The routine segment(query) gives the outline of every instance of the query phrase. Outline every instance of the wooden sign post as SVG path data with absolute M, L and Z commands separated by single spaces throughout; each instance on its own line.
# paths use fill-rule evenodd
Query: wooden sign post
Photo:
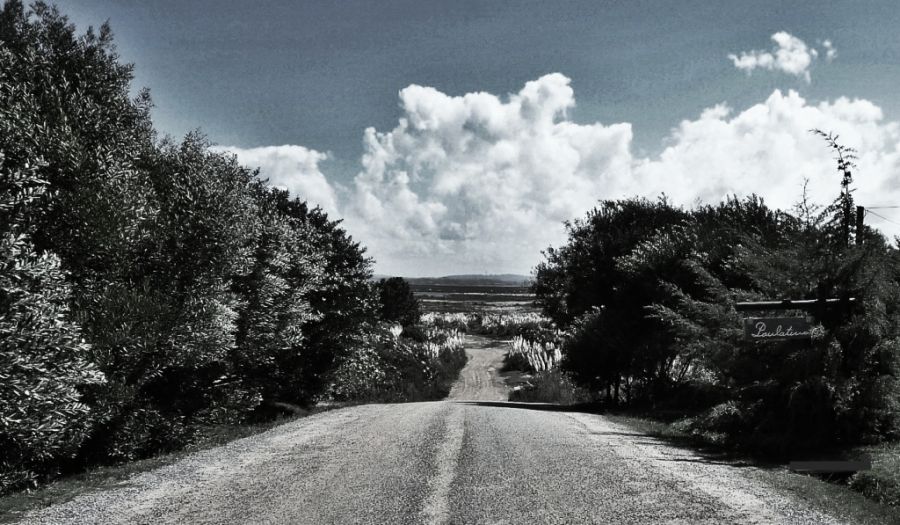
M 751 317 L 744 319 L 744 335 L 746 340 L 764 341 L 810 340 L 812 335 L 812 325 L 807 317 L 773 317 L 769 318 Z M 837 309 L 845 309 L 855 302 L 855 298 L 826 298 L 814 300 L 789 300 L 773 301 L 741 302 L 735 303 L 735 310 L 743 312 L 759 312 L 797 310 L 803 310 L 812 313 L 818 317 L 829 311 Z

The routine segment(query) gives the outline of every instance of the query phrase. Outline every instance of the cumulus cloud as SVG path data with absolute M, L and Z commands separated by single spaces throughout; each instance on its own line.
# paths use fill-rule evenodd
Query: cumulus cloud
M 348 230 L 371 250 L 381 273 L 413 275 L 473 272 L 528 272 L 540 259 L 540 250 L 565 242 L 564 221 L 582 216 L 601 199 L 667 194 L 675 204 L 714 203 L 730 195 L 758 194 L 774 207 L 790 208 L 800 197 L 804 179 L 810 179 L 810 196 L 819 203 L 830 203 L 839 190 L 840 175 L 823 139 L 808 132 L 812 127 L 839 133 L 841 142 L 859 150 L 856 200 L 867 205 L 900 202 L 900 123 L 885 120 L 880 108 L 869 101 L 847 98 L 811 103 L 794 91 L 774 91 L 766 100 L 739 111 L 720 103 L 673 127 L 659 156 L 634 156 L 631 124 L 577 124 L 566 117 L 576 100 L 568 78 L 552 73 L 526 84 L 519 92 L 503 97 L 481 92 L 452 97 L 433 88 L 411 85 L 399 93 L 402 116 L 391 131 L 365 130 L 362 165 L 350 188 L 336 194 L 317 167 L 324 155 L 298 147 L 235 149 L 243 163 L 261 166 L 274 183 L 291 187 L 345 218 Z M 899 234 L 894 225 L 872 218 L 872 224 L 889 234 Z
M 750 74 L 755 69 L 775 70 L 804 78 L 808 84 L 811 80 L 809 69 L 814 60 L 818 57 L 819 53 L 815 48 L 810 47 L 802 40 L 784 31 L 772 34 L 771 39 L 775 44 L 770 51 L 754 50 L 743 52 L 738 55 L 729 53 L 728 58 L 732 61 L 735 67 Z M 826 40 L 821 44 L 826 53 L 826 58 L 829 62 L 836 56 L 836 52 L 830 40 Z
M 842 141 L 859 149 L 860 202 L 882 202 L 890 196 L 899 197 L 900 131 L 896 122 L 884 122 L 881 110 L 869 101 L 844 98 L 811 105 L 795 91 L 775 91 L 764 101 L 737 113 L 723 103 L 707 109 L 696 119 L 683 121 L 672 130 L 660 155 L 652 158 L 635 157 L 631 150 L 632 130 L 630 124 L 578 124 L 566 119 L 566 111 L 576 103 L 567 77 L 554 73 L 531 82 L 506 100 L 484 92 L 452 97 L 432 88 L 410 86 L 399 93 L 403 115 L 397 127 L 388 132 L 366 131 L 363 169 L 357 176 L 350 201 L 345 208 L 349 226 L 372 247 L 375 258 L 397 273 L 445 273 L 464 271 L 525 271 L 539 261 L 538 250 L 565 240 L 563 221 L 582 215 L 600 199 L 667 194 L 675 203 L 716 202 L 730 195 L 760 194 L 773 206 L 788 208 L 799 199 L 804 179 L 810 178 L 811 198 L 825 204 L 837 194 L 839 177 L 825 142 L 808 131 L 815 127 L 840 133 Z
M 432 88 L 412 85 L 399 92 L 403 117 L 392 131 L 366 130 L 363 169 L 356 178 L 347 213 L 348 225 L 372 246 L 373 255 L 380 260 L 404 261 L 404 270 L 440 265 L 433 273 L 515 269 L 527 269 L 541 249 L 564 238 L 563 222 L 584 213 L 603 193 L 626 191 L 631 136 L 631 125 L 574 124 L 566 118 L 566 111 L 574 105 L 574 94 L 567 77 L 555 73 L 530 82 L 505 100 L 486 92 L 451 97 Z
M 810 104 L 795 91 L 783 92 L 776 90 L 764 101 L 737 113 L 723 104 L 704 111 L 698 119 L 685 121 L 672 131 L 667 148 L 655 159 L 635 159 L 634 171 L 635 178 L 651 185 L 641 188 L 645 191 L 655 189 L 664 191 L 677 202 L 687 204 L 696 199 L 707 202 L 716 202 L 730 194 L 745 195 L 756 193 L 764 197 L 770 205 L 786 209 L 798 200 L 804 179 L 809 178 L 811 197 L 817 202 L 828 203 L 837 195 L 839 178 L 834 161 L 823 140 L 808 131 L 813 128 L 839 133 L 841 143 L 859 149 L 857 199 L 862 203 L 875 203 L 900 197 L 900 128 L 896 122 L 885 122 L 880 108 L 868 101 L 841 97 L 836 100 Z
M 293 195 L 319 205 L 329 213 L 338 213 L 338 200 L 334 189 L 319 168 L 319 163 L 327 159 L 327 154 L 297 145 L 284 145 L 249 148 L 218 146 L 210 149 L 232 153 L 237 156 L 239 163 L 252 168 L 259 168 L 261 177 L 267 179 L 272 186 L 288 190 Z

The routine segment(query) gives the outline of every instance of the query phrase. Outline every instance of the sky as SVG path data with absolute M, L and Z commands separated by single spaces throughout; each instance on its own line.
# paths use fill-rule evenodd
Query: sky
M 425 276 L 467 273 L 528 273 L 541 259 L 541 249 L 565 243 L 564 221 L 581 217 L 600 200 L 664 194 L 676 204 L 714 203 L 729 195 L 761 194 L 772 207 L 788 208 L 799 200 L 805 179 L 812 199 L 827 204 L 838 194 L 840 177 L 823 140 L 808 131 L 816 127 L 839 134 L 841 142 L 859 150 L 855 194 L 858 204 L 875 207 L 865 220 L 890 235 L 900 234 L 900 210 L 879 207 L 900 205 L 900 10 L 894 1 L 817 2 L 519 1 L 194 1 L 70 0 L 57 4 L 80 29 L 110 20 L 121 59 L 135 64 L 134 91 L 147 86 L 155 103 L 153 118 L 157 129 L 178 139 L 195 128 L 266 178 L 342 218 L 349 234 L 368 248 L 378 274 Z

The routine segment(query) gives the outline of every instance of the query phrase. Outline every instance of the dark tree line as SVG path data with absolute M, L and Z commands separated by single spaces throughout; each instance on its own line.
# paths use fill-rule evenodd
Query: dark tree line
M 568 243 L 545 251 L 545 260 L 536 268 L 534 290 L 545 313 L 566 329 L 563 367 L 605 403 L 635 408 L 680 420 L 683 427 L 710 440 L 752 448 L 769 455 L 787 455 L 900 437 L 900 252 L 869 227 L 855 233 L 861 244 L 852 243 L 847 230 L 850 194 L 845 184 L 840 197 L 829 208 L 817 209 L 804 200 L 792 213 L 770 209 L 757 196 L 683 210 L 663 200 L 634 199 L 602 202 L 585 217 L 568 225 Z M 766 316 L 766 312 L 737 313 L 737 301 L 837 298 L 852 298 L 857 302 L 811 312 L 816 329 L 812 340 L 757 343 L 743 339 L 743 316 Z M 787 311 L 779 315 L 803 315 L 807 312 Z
M 195 132 L 180 142 L 158 137 L 150 119 L 151 99 L 145 90 L 133 99 L 129 93 L 133 66 L 120 63 L 107 24 L 79 36 L 63 14 L 42 2 L 26 9 L 19 0 L 11 0 L 0 9 L 0 493 L 82 465 L 132 459 L 183 446 L 200 425 L 241 422 L 271 415 L 271 405 L 312 405 L 334 387 L 335 372 L 384 331 L 378 292 L 370 283 L 372 262 L 341 226 L 322 211 L 269 186 L 229 155 L 211 152 L 206 138 Z M 404 369 L 385 380 L 404 383 Z M 456 353 L 448 378 L 462 366 Z M 383 354 L 396 349 L 382 344 Z

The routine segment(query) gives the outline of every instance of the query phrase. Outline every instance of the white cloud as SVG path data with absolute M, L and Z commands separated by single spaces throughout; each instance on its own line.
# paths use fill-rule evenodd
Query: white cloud
M 788 208 L 799 199 L 804 178 L 809 178 L 812 199 L 828 204 L 838 193 L 840 176 L 823 140 L 808 131 L 814 127 L 840 134 L 840 141 L 859 150 L 856 200 L 863 205 L 900 203 L 900 123 L 884 120 L 881 109 L 867 100 L 844 98 L 811 104 L 794 91 L 774 91 L 766 100 L 738 112 L 723 104 L 710 107 L 695 119 L 682 121 L 666 138 L 664 150 L 655 158 L 633 156 L 631 124 L 578 124 L 565 117 L 576 101 L 567 77 L 553 73 L 526 84 L 519 92 L 503 98 L 484 92 L 452 97 L 430 87 L 410 86 L 400 92 L 402 116 L 391 131 L 365 130 L 363 164 L 351 187 L 337 198 L 317 167 L 322 155 L 303 148 L 285 151 L 308 152 L 312 160 L 305 164 L 291 155 L 278 155 L 256 147 L 256 156 L 238 155 L 244 163 L 263 166 L 263 173 L 280 174 L 278 180 L 303 180 L 301 194 L 332 200 L 352 235 L 368 246 L 380 273 L 411 275 L 475 272 L 528 272 L 540 259 L 540 250 L 565 241 L 563 221 L 580 217 L 600 200 L 641 195 L 654 198 L 664 191 L 676 204 L 691 205 L 698 200 L 713 203 L 729 195 L 759 194 L 774 207 Z M 890 234 L 900 233 L 896 226 L 873 217 L 870 222 Z M 290 176 L 292 168 L 302 175 Z
M 823 47 L 826 52 L 826 60 L 830 62 L 837 56 L 837 51 L 830 40 L 827 39 L 822 42 Z
M 259 168 L 261 177 L 269 180 L 270 185 L 290 191 L 292 195 L 300 197 L 312 203 L 317 204 L 330 213 L 338 213 L 337 197 L 335 191 L 319 168 L 319 163 L 327 158 L 326 154 L 297 145 L 284 145 L 249 148 L 243 148 L 224 146 L 210 148 L 216 151 L 225 151 L 236 155 L 240 163 L 251 168 Z
M 810 47 L 802 40 L 786 32 L 782 31 L 772 34 L 771 39 L 776 43 L 770 51 L 754 50 L 743 52 L 739 55 L 729 54 L 728 58 L 732 61 L 735 67 L 750 74 L 754 69 L 776 70 L 799 77 L 804 78 L 808 84 L 811 79 L 809 69 L 814 60 L 818 57 L 819 53 L 815 48 Z M 827 60 L 831 61 L 836 55 L 836 51 L 829 40 L 825 40 L 822 44 L 825 51 Z
M 564 239 L 563 221 L 574 218 L 590 208 L 602 194 L 614 191 L 629 171 L 630 125 L 578 125 L 566 120 L 566 110 L 574 106 L 574 94 L 567 77 L 553 73 L 526 84 L 520 92 L 503 99 L 484 92 L 452 97 L 430 88 L 413 85 L 399 92 L 403 114 L 397 127 L 388 132 L 366 131 L 363 169 L 356 178 L 353 199 L 347 211 L 348 226 L 370 245 L 376 260 L 392 261 L 386 271 L 441 273 L 480 271 L 527 270 L 541 249 Z
M 798 200 L 804 179 L 809 178 L 812 199 L 828 204 L 838 192 L 839 181 L 832 155 L 821 138 L 809 132 L 812 127 L 840 133 L 841 141 L 860 150 L 857 199 L 862 203 L 900 202 L 900 128 L 896 122 L 885 122 L 880 108 L 868 101 L 844 98 L 811 105 L 795 91 L 773 93 L 764 101 L 737 113 L 723 104 L 706 109 L 697 119 L 685 120 L 673 129 L 661 154 L 653 158 L 635 158 L 630 149 L 632 133 L 630 124 L 577 124 L 566 119 L 565 112 L 574 105 L 574 95 L 566 77 L 556 74 L 537 79 L 506 100 L 484 93 L 471 93 L 457 98 L 430 88 L 411 86 L 400 93 L 403 115 L 397 127 L 388 132 L 366 131 L 366 153 L 346 213 L 349 228 L 369 245 L 384 271 L 409 274 L 472 271 L 526 271 L 539 260 L 539 250 L 565 240 L 561 222 L 582 215 L 600 199 L 644 195 L 652 198 L 664 192 L 679 204 L 690 205 L 697 201 L 716 202 L 729 195 L 761 194 L 773 207 L 789 208 Z
M 771 206 L 788 209 L 797 201 L 804 178 L 809 178 L 811 197 L 817 202 L 828 203 L 836 196 L 840 179 L 833 156 L 821 138 L 808 131 L 813 128 L 839 133 L 840 142 L 859 150 L 856 199 L 862 204 L 887 202 L 900 199 L 900 128 L 896 122 L 884 122 L 881 110 L 869 101 L 842 97 L 834 101 L 810 104 L 794 91 L 784 93 L 776 90 L 764 101 L 736 114 L 724 105 L 707 110 L 696 120 L 684 121 L 670 134 L 670 144 L 656 159 L 636 159 L 634 172 L 636 179 L 645 182 L 644 191 L 655 189 L 664 191 L 677 202 L 687 204 L 696 199 L 714 203 L 730 194 L 747 195 L 753 193 L 761 194 Z

